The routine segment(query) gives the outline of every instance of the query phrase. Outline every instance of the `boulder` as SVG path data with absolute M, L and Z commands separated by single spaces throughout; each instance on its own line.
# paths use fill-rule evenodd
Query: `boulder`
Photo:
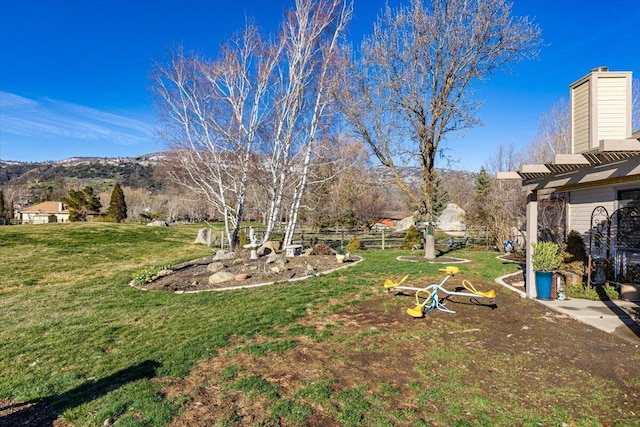
M 211 246 L 216 240 L 216 238 L 213 234 L 211 230 L 208 228 L 203 228 L 199 230 L 195 240 L 194 243 L 199 244 L 203 244 L 207 246 Z
M 399 221 L 396 225 L 396 231 L 399 232 L 406 232 L 410 227 L 415 225 L 415 218 L 412 216 L 403 219 Z
M 235 280 L 235 274 L 231 273 L 227 271 L 220 271 L 215 273 L 209 277 L 209 284 L 213 285 L 229 281 Z
M 207 265 L 207 271 L 213 273 L 220 271 L 225 268 L 224 264 L 220 262 L 213 262 Z
M 437 220 L 437 227 L 446 232 L 451 232 L 458 233 L 466 231 L 465 219 L 466 213 L 464 210 L 454 203 L 449 203 Z
M 283 256 L 282 258 L 282 255 L 275 253 L 271 253 L 267 258 L 265 262 L 265 263 L 269 264 L 276 263 L 283 263 L 287 262 Z
M 257 253 L 259 256 L 268 255 L 272 253 L 275 253 L 279 250 L 280 246 L 280 242 L 276 241 L 268 241 L 264 243 L 257 249 Z
M 216 252 L 216 253 L 213 258 L 213 261 L 230 260 L 235 258 L 235 253 L 231 251 L 223 250 L 225 249 L 221 249 Z
M 147 226 L 158 227 L 167 227 L 168 225 L 167 221 L 157 220 L 148 223 Z

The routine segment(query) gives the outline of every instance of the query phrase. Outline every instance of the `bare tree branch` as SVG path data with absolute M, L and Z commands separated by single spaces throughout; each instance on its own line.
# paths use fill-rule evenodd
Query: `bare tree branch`
M 390 169 L 398 186 L 414 204 L 425 219 L 431 219 L 436 154 L 440 152 L 440 145 L 451 133 L 465 130 L 479 124 L 476 114 L 479 104 L 471 99 L 471 84 L 489 77 L 497 70 L 524 59 L 536 56 L 540 40 L 540 30 L 526 18 L 514 19 L 511 15 L 511 4 L 503 0 L 432 0 L 425 5 L 422 0 L 411 0 L 410 5 L 393 9 L 387 6 L 375 26 L 373 34 L 362 41 L 358 60 L 352 60 L 344 78 L 345 86 L 337 97 L 346 116 L 353 128 L 370 146 L 381 163 Z M 397 168 L 408 164 L 419 165 L 422 172 L 423 187 L 418 192 L 410 188 L 401 178 Z

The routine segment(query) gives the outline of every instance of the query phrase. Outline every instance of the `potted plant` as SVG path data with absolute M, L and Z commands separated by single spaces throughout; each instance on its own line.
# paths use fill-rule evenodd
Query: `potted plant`
M 560 269 L 560 273 L 565 277 L 565 282 L 567 286 L 575 286 L 582 285 L 585 272 L 585 263 L 582 261 L 578 261 L 566 262 L 566 256 L 565 258 L 565 262 Z
M 551 299 L 551 292 L 553 277 L 553 272 L 557 270 L 562 264 L 563 260 L 563 256 L 559 253 L 557 244 L 550 242 L 540 242 L 532 245 L 533 249 L 532 259 L 533 261 L 533 268 L 535 272 L 537 297 L 538 299 L 547 300 Z
M 571 286 L 582 285 L 585 272 L 585 268 L 587 261 L 586 249 L 582 235 L 578 232 L 572 229 L 568 234 L 565 249 L 563 253 L 564 263 L 560 271 L 565 277 L 565 282 L 567 286 Z
M 336 247 L 335 253 L 336 251 L 336 259 L 338 263 L 343 263 L 346 257 L 346 255 L 343 248 L 341 246 L 337 248 Z

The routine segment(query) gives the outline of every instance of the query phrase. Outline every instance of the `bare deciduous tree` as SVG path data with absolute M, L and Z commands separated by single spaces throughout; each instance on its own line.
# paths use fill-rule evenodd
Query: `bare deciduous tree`
M 351 2 L 346 0 L 296 0 L 296 9 L 287 14 L 279 37 L 268 43 L 263 41 L 255 27 L 249 24 L 243 32 L 224 46 L 219 60 L 211 62 L 177 51 L 169 66 L 158 66 L 154 82 L 165 124 L 165 138 L 173 143 L 168 172 L 174 180 L 207 200 L 223 217 L 230 246 L 234 249 L 238 243 L 240 222 L 243 218 L 250 177 L 261 176 L 256 172 L 260 167 L 267 170 L 270 181 L 267 187 L 270 197 L 267 230 L 263 239 L 268 239 L 275 223 L 280 220 L 285 194 L 292 188 L 285 245 L 291 242 L 302 197 L 306 189 L 307 175 L 316 136 L 321 129 L 326 110 L 332 99 L 327 95 L 333 61 L 340 39 L 351 14 Z
M 334 140 L 325 140 L 318 148 L 314 157 L 313 167 L 309 176 L 309 190 L 305 196 L 304 202 L 309 209 L 308 217 L 313 225 L 319 227 L 331 225 L 366 225 L 367 221 L 379 219 L 381 215 L 380 210 L 384 203 L 374 206 L 374 202 L 380 202 L 382 197 L 381 192 L 376 187 L 372 173 L 367 169 L 368 151 L 362 142 L 354 141 L 343 136 Z
M 504 172 L 517 170 L 522 162 L 522 155 L 517 151 L 513 142 L 506 145 L 500 143 L 495 152 L 490 155 L 489 160 L 486 166 L 487 171 L 492 174 L 496 174 L 498 172 Z
M 323 131 L 327 110 L 333 101 L 329 91 L 334 64 L 342 36 L 351 17 L 352 8 L 350 0 L 296 0 L 296 11 L 289 14 L 284 24 L 280 37 L 284 59 L 285 68 L 281 70 L 278 79 L 281 90 L 275 109 L 273 144 L 270 167 L 271 177 L 271 200 L 266 232 L 264 239 L 268 238 L 276 222 L 280 219 L 284 195 L 289 185 L 292 194 L 287 213 L 287 226 L 283 245 L 291 244 L 303 198 L 307 188 L 309 170 L 318 133 Z
M 570 125 L 571 121 L 569 104 L 566 99 L 562 98 L 553 104 L 549 112 L 543 114 L 540 118 L 538 124 L 537 132 L 534 138 L 528 146 L 526 151 L 526 161 L 533 163 L 544 163 L 552 161 L 555 154 L 569 154 L 571 151 L 571 142 Z
M 365 39 L 360 47 L 360 60 L 352 62 L 344 86 L 338 97 L 343 111 L 356 132 L 369 144 L 378 160 L 392 172 L 396 183 L 417 208 L 424 219 L 432 220 L 432 199 L 436 156 L 442 153 L 442 145 L 454 131 L 462 131 L 480 123 L 475 114 L 479 104 L 471 99 L 471 83 L 488 78 L 493 72 L 515 62 L 535 56 L 540 42 L 540 30 L 526 18 L 514 18 L 511 14 L 511 4 L 503 0 L 431 0 L 427 5 L 421 0 L 412 0 L 409 6 L 395 9 L 387 7 L 375 26 L 373 35 Z M 423 185 L 419 192 L 414 191 L 402 180 L 398 168 L 404 164 L 418 164 L 421 168 Z M 436 252 L 427 246 L 424 256 L 431 257 Z
M 222 48 L 221 58 L 215 62 L 208 62 L 193 55 L 187 57 L 181 49 L 174 53 L 170 65 L 157 67 L 154 83 L 165 125 L 165 136 L 173 144 L 169 172 L 174 181 L 203 197 L 215 208 L 223 218 L 230 247 L 234 250 L 239 240 L 239 232 L 245 201 L 248 175 L 259 140 L 259 132 L 269 113 L 269 90 L 273 72 L 278 60 L 278 54 L 269 50 L 261 39 L 255 26 L 247 25 L 244 31 Z

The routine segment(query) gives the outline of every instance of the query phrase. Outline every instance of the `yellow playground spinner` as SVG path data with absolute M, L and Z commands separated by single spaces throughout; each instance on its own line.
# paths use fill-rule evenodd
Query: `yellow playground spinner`
M 480 297 L 488 299 L 491 304 L 496 296 L 495 290 L 485 291 L 479 291 L 467 280 L 463 280 L 462 285 L 467 292 L 450 291 L 444 288 L 444 284 L 453 276 L 459 272 L 459 268 L 454 266 L 448 266 L 438 271 L 446 273 L 446 277 L 438 284 L 434 284 L 421 288 L 404 285 L 409 276 L 407 273 L 400 281 L 394 282 L 389 279 L 385 280 L 384 287 L 389 290 L 394 289 L 415 291 L 415 297 L 416 303 L 415 307 L 407 309 L 407 313 L 411 316 L 416 318 L 423 317 L 425 313 L 429 312 L 435 309 L 451 313 L 456 313 L 444 305 L 444 298 L 440 301 L 439 291 L 448 296 L 460 296 L 474 298 Z

